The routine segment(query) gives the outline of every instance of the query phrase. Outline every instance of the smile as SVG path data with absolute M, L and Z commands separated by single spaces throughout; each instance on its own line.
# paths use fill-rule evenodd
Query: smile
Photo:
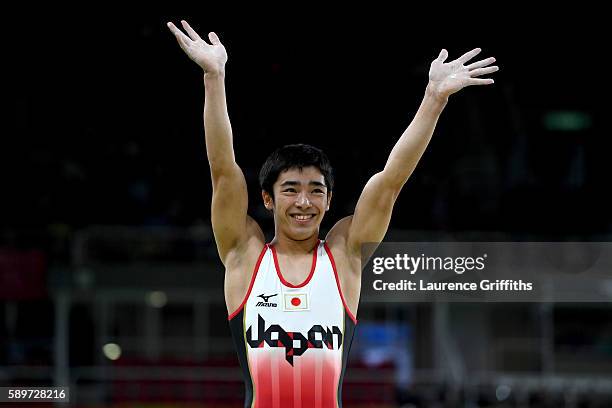
M 314 214 L 307 214 L 303 215 L 299 214 L 294 214 L 290 216 L 298 221 L 305 222 L 303 221 L 307 221 L 313 218 L 314 216 Z

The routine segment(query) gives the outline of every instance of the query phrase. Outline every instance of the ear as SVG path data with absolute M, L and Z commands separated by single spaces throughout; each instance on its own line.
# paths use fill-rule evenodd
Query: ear
M 262 197 L 264 204 L 265 208 L 270 211 L 273 211 L 274 205 L 273 199 L 271 195 L 267 192 L 263 190 L 262 191 Z
M 328 193 L 327 202 L 326 211 L 329 211 L 330 207 L 330 205 L 333 193 L 331 191 Z

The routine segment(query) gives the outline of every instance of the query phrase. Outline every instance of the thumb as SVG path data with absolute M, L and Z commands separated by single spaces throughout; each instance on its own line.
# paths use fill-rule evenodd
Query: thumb
M 209 40 L 210 40 L 213 45 L 217 45 L 221 43 L 220 42 L 219 38 L 216 33 L 212 32 L 211 31 L 208 35 Z
M 443 62 L 447 59 L 448 55 L 448 51 L 446 49 L 442 49 L 438 57 L 437 58 L 438 61 Z

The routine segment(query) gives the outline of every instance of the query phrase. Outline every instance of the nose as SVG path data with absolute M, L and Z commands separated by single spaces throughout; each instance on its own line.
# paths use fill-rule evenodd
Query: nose
M 305 192 L 303 192 L 299 194 L 295 203 L 296 206 L 301 208 L 304 207 L 309 207 L 312 205 L 311 204 Z

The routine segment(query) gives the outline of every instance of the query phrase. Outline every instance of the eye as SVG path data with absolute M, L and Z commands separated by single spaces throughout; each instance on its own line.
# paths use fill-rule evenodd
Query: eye
M 314 188 L 313 193 L 320 194 L 324 194 L 324 191 L 321 189 L 315 189 Z
M 290 187 L 285 189 L 282 191 L 285 192 L 295 193 L 297 191 L 294 188 Z

